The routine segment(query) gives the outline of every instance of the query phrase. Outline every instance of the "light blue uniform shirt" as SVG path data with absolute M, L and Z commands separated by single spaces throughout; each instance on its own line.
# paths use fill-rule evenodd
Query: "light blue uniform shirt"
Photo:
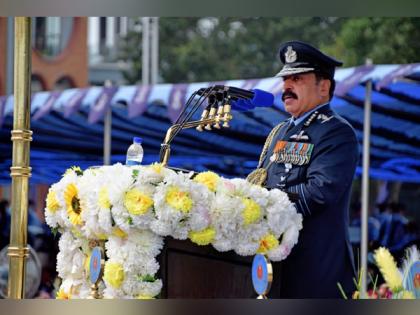
M 291 120 L 291 121 L 295 126 L 302 122 L 303 121 L 310 115 L 317 110 L 318 110 L 325 106 L 329 104 L 329 103 L 330 102 L 319 105 L 311 110 L 303 114 L 303 115 L 296 119 L 292 117 Z

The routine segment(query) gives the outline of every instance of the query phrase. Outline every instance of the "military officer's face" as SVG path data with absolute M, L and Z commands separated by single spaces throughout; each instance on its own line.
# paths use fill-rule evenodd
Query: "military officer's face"
M 283 77 L 284 82 L 282 99 L 285 105 L 286 111 L 296 118 L 309 111 L 319 105 L 328 102 L 329 98 L 329 89 L 331 82 L 325 79 L 317 79 L 314 73 L 305 73 L 301 74 L 296 74 Z

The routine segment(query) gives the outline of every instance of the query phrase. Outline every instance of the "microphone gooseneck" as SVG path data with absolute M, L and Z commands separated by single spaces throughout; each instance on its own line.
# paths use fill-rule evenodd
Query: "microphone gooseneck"
M 265 107 L 273 105 L 274 96 L 270 93 L 258 89 L 252 90 L 247 90 L 235 87 L 231 87 L 222 85 L 216 85 L 204 88 L 201 88 L 193 93 L 189 98 L 175 122 L 168 130 L 163 143 L 161 144 L 160 157 L 160 161 L 166 166 L 168 161 L 170 152 L 170 144 L 178 133 L 183 129 L 195 127 L 198 131 L 211 130 L 212 126 L 217 129 L 221 128 L 220 123 L 223 122 L 222 127 L 229 127 L 229 122 L 232 118 L 231 109 L 238 110 L 248 110 L 257 107 Z M 190 121 L 191 117 L 201 108 L 207 99 L 207 104 L 204 108 L 203 113 L 198 121 Z

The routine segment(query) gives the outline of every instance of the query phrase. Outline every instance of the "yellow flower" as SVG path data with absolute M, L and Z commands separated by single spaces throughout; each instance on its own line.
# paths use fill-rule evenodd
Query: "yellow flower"
M 86 257 L 85 255 L 84 268 L 85 270 L 87 275 L 90 275 L 90 263 L 91 257 L 91 253 L 90 251 L 87 255 Z
M 213 228 L 207 228 L 200 231 L 190 231 L 189 233 L 189 237 L 191 241 L 199 245 L 207 245 L 211 243 L 214 239 L 216 232 Z
M 413 293 L 414 292 L 404 290 L 401 295 L 401 299 L 414 299 L 416 298 Z
M 50 189 L 50 190 L 47 196 L 46 203 L 46 209 L 52 213 L 55 213 L 60 207 L 59 203 L 57 199 L 56 192 Z
M 78 190 L 75 184 L 71 183 L 66 188 L 64 194 L 65 204 L 66 202 L 67 213 L 69 217 L 70 221 L 73 225 L 80 225 L 82 222 L 81 216 L 82 210 L 78 196 Z
M 244 224 L 247 225 L 256 222 L 261 216 L 261 210 L 259 205 L 253 200 L 249 198 L 242 198 L 242 201 L 245 206 L 245 208 L 242 213 L 243 221 L 244 219 Z
M 124 197 L 124 204 L 130 214 L 135 215 L 142 215 L 148 212 L 149 210 L 153 205 L 153 199 L 151 199 L 148 195 L 144 194 L 138 190 L 136 189 L 132 189 L 128 191 L 127 191 Z
M 375 251 L 374 256 L 376 262 L 389 288 L 394 292 L 398 291 L 402 289 L 402 277 L 398 270 L 394 259 L 390 253 L 386 248 L 380 247 Z
M 96 233 L 96 237 L 100 240 L 106 240 L 108 239 L 108 235 L 104 233 Z
M 207 171 L 208 172 L 203 172 L 194 177 L 194 181 L 204 184 L 210 190 L 214 192 L 216 189 L 217 184 L 220 178 L 217 174 L 213 172 Z
M 65 293 L 63 289 L 61 288 L 56 294 L 56 299 L 60 299 L 64 300 L 71 299 L 71 294 L 69 293 Z
M 270 233 L 263 237 L 260 241 L 260 246 L 257 251 L 257 253 L 264 254 L 271 250 L 279 245 L 279 241 L 278 240 L 274 235 Z
M 163 164 L 162 163 L 158 163 L 156 162 L 152 164 L 149 167 L 156 172 L 156 173 L 161 174 L 163 168 Z
M 122 230 L 118 227 L 114 227 L 113 231 L 112 232 L 113 235 L 121 238 L 125 238 L 127 237 L 127 233 Z
M 76 227 L 72 227 L 71 230 L 72 233 L 74 237 L 79 238 L 83 238 L 83 236 L 80 230 L 79 231 Z
M 155 298 L 149 295 L 143 295 L 141 294 L 136 297 L 137 299 L 146 300 L 151 299 L 155 299 Z
M 111 203 L 109 199 L 108 190 L 106 186 L 103 186 L 100 190 L 98 196 L 98 202 L 99 206 L 103 209 L 110 209 L 111 207 Z
M 182 212 L 187 213 L 191 210 L 193 203 L 192 199 L 190 197 L 189 193 L 181 191 L 178 187 L 174 186 L 173 186 L 168 189 L 168 190 L 166 194 L 166 202 L 175 209 Z
M 105 263 L 104 274 L 104 280 L 111 285 L 111 286 L 115 288 L 119 288 L 124 280 L 125 275 L 124 272 L 122 265 L 118 263 L 108 262 Z

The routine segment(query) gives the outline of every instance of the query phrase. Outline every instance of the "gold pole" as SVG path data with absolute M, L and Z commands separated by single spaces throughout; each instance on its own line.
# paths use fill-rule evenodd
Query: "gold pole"
M 11 219 L 10 244 L 8 248 L 9 264 L 8 293 L 8 297 L 14 299 L 20 299 L 24 298 L 25 289 L 24 285 L 26 266 L 26 259 L 29 253 L 27 245 L 27 233 L 28 199 L 29 178 L 31 175 L 31 169 L 29 165 L 30 142 L 32 139 L 32 131 L 29 130 L 30 126 L 30 85 L 31 63 L 31 47 L 30 43 L 31 27 L 31 20 L 27 17 L 15 17 L 15 48 L 14 71 L 14 119 L 11 139 L 13 143 L 13 152 L 11 172 L 12 182 L 12 193 L 11 204 L 12 208 Z

